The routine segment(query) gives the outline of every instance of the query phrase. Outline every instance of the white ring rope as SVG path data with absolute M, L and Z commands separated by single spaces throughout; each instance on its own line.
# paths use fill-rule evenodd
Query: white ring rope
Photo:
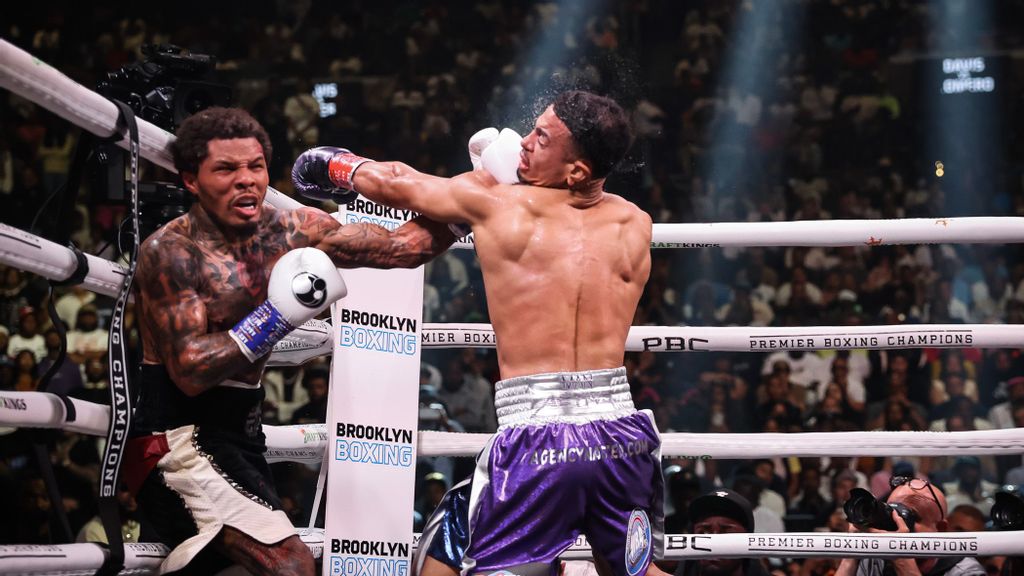
M 700 459 L 739 459 L 781 456 L 857 456 L 867 453 L 891 456 L 937 456 L 950 454 L 1005 455 L 1024 453 L 1024 428 L 953 432 L 910 431 L 775 433 L 746 434 L 732 433 L 662 433 L 662 456 Z M 39 392 L 5 392 L 0 392 L 0 426 L 60 428 L 96 436 L 106 435 L 108 407 L 73 399 L 78 418 L 74 423 L 67 423 L 64 405 L 54 394 Z M 268 448 L 266 455 L 268 462 L 295 461 L 315 463 L 321 462 L 328 436 L 327 424 L 263 426 Z M 490 435 L 420 431 L 417 452 L 423 456 L 473 456 L 482 449 Z M 548 456 L 557 459 L 566 455 L 554 451 Z
M 1024 217 L 958 217 L 954 218 L 923 218 L 871 220 L 819 220 L 776 222 L 730 222 L 697 224 L 687 223 L 655 224 L 652 247 L 661 248 L 810 246 L 827 247 L 949 243 L 982 244 L 1024 242 Z
M 839 557 L 874 558 L 1022 555 L 1024 545 L 1019 532 L 970 532 L 900 533 L 789 532 L 785 533 L 699 534 L 670 534 L 665 536 L 665 559 L 791 557 Z M 564 559 L 585 559 L 591 556 L 586 540 L 581 538 L 568 550 L 560 556 Z
M 70 277 L 77 269 L 77 261 L 71 249 L 40 237 L 5 224 L 0 223 L 0 262 L 38 275 L 51 280 L 62 281 Z M 116 298 L 126 277 L 126 270 L 121 264 L 86 254 L 89 271 L 83 282 L 82 286 L 96 293 Z
M 807 532 L 801 533 L 705 534 L 665 534 L 664 559 L 741 558 L 779 557 L 783 558 L 808 557 L 879 558 L 1022 555 L 1022 541 L 1018 532 L 959 532 L 870 534 L 852 533 Z M 57 573 L 61 576 L 93 576 L 109 552 L 99 544 L 80 543 L 60 545 L 0 545 L 0 573 L 11 576 L 37 576 Z M 147 576 L 157 574 L 160 563 L 169 551 L 164 545 L 155 543 L 131 543 L 125 545 L 125 569 L 118 573 L 123 576 Z M 322 529 L 302 529 L 297 532 L 316 558 L 322 558 L 324 537 Z M 559 556 L 565 560 L 593 558 L 585 536 L 580 536 L 572 546 Z M 418 546 L 420 534 L 413 534 L 414 548 Z
M 109 555 L 109 549 L 98 544 L 79 543 L 77 544 L 45 545 L 0 545 L 0 573 L 7 575 L 31 575 L 58 574 L 62 576 L 93 576 Z M 168 553 L 167 547 L 157 543 L 129 543 L 124 545 L 124 567 L 118 574 L 122 576 L 139 576 L 157 574 L 160 564 Z
M 784 350 L 888 349 L 929 347 L 936 348 L 1011 348 L 1024 347 L 1024 324 L 906 324 L 901 325 L 776 327 L 631 326 L 626 342 L 626 351 L 650 351 L 667 352 L 702 351 L 766 352 Z M 495 348 L 496 341 L 491 324 L 455 323 L 433 324 L 423 324 L 422 338 L 423 348 Z
M 53 574 L 63 576 L 93 576 L 109 554 L 107 547 L 92 543 L 78 543 L 57 545 L 0 545 L 0 573 L 5 576 Z M 125 567 L 118 574 L 122 576 L 145 576 L 158 574 L 160 565 L 170 551 L 165 545 L 157 543 L 129 543 L 124 545 L 125 553 Z M 321 528 L 299 528 L 295 532 L 310 549 L 315 559 L 321 558 L 323 553 L 324 533 Z

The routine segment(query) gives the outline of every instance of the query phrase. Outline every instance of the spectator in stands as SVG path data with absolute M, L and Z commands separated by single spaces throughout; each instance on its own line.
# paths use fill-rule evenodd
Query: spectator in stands
M 689 510 L 692 529 L 689 531 L 695 534 L 725 534 L 754 532 L 755 519 L 752 507 L 749 500 L 739 493 L 721 487 L 698 497 L 690 503 Z M 675 576 L 767 576 L 767 571 L 760 559 L 737 559 L 709 558 L 696 561 L 681 561 L 675 571 Z
M 305 370 L 302 379 L 302 386 L 307 392 L 309 398 L 308 402 L 294 411 L 292 418 L 292 424 L 324 423 L 326 419 L 328 406 L 329 374 L 327 369 L 318 367 Z
M 319 144 L 319 133 L 320 105 L 311 93 L 311 86 L 306 74 L 300 74 L 296 81 L 294 92 L 286 98 L 283 111 L 288 123 L 287 128 L 288 143 L 293 153 L 291 157 L 294 158 L 305 149 Z
M 67 349 L 69 358 L 78 364 L 83 365 L 90 361 L 105 358 L 107 354 L 109 336 L 108 332 L 100 327 L 98 314 L 95 305 L 87 304 L 79 308 L 76 317 L 75 328 L 67 332 Z
M 67 293 L 56 300 L 55 307 L 59 317 L 66 323 L 69 330 L 76 329 L 77 316 L 81 307 L 88 304 L 93 304 L 96 299 L 96 294 L 81 285 L 76 285 L 71 287 Z
M 756 476 L 749 474 L 737 474 L 732 483 L 732 490 L 745 498 L 749 502 L 757 502 L 752 511 L 753 523 L 753 532 L 774 533 L 785 532 L 785 526 L 781 515 L 767 507 L 761 499 L 761 495 L 764 489 L 764 485 Z
M 263 409 L 263 415 L 266 423 L 288 423 L 292 421 L 294 412 L 310 400 L 307 389 L 302 385 L 304 368 L 299 366 L 290 366 L 267 369 L 261 382 L 266 391 Z
M 45 339 L 39 332 L 39 325 L 33 308 L 27 307 L 20 310 L 18 324 L 18 331 L 10 337 L 8 349 L 10 355 L 17 356 L 20 351 L 27 351 L 31 353 L 35 362 L 45 356 L 46 352 Z
M 15 373 L 14 378 L 14 389 L 18 391 L 35 391 L 37 387 L 39 378 L 38 364 L 33 353 L 27 349 L 23 349 L 14 356 Z
M 823 385 L 819 383 L 817 398 L 825 398 L 828 386 L 834 383 L 841 389 L 846 409 L 853 413 L 847 416 L 860 418 L 865 408 L 866 392 L 863 381 L 851 371 L 851 355 L 847 353 L 838 353 L 833 357 L 830 368 L 831 378 Z
M 457 421 L 469 432 L 492 432 L 496 430 L 496 416 L 493 401 L 493 394 L 490 383 L 477 374 L 472 366 L 467 365 L 461 356 L 454 356 L 449 360 L 442 384 L 442 388 L 438 394 L 448 407 L 448 417 Z
M 719 323 L 724 326 L 768 326 L 773 322 L 774 312 L 768 304 L 756 298 L 752 298 L 750 285 L 745 282 L 739 282 L 733 286 L 732 295 L 732 300 L 718 309 L 715 315 Z
M 1024 402 L 1024 376 L 1016 376 L 1006 381 L 1006 396 L 1007 400 L 992 406 L 988 413 L 988 420 L 994 428 L 1002 429 L 1015 427 L 1012 416 L 1013 406 L 1020 403 Z
M 975 506 L 968 504 L 960 504 L 954 506 L 947 517 L 947 521 L 950 532 L 977 532 L 984 531 L 987 519 L 985 515 Z
M 947 498 L 951 506 L 955 508 L 961 504 L 968 504 L 977 508 L 984 515 L 988 514 L 994 501 L 995 494 L 1000 486 L 985 479 L 982 473 L 982 463 L 978 456 L 961 456 L 956 458 L 952 471 L 954 480 L 942 484 L 943 491 L 948 494 Z
M 817 466 L 805 465 L 801 468 L 798 478 L 797 490 L 792 499 L 788 510 L 789 514 L 809 516 L 811 520 L 811 527 L 816 526 L 817 521 L 826 517 L 832 508 L 832 501 L 826 498 L 821 492 L 821 471 Z
M 8 352 L 9 350 L 9 339 L 10 337 L 8 329 L 6 327 L 0 326 L 0 358 L 5 358 L 10 360 L 11 358 Z
M 68 356 L 64 356 L 60 366 L 52 375 L 46 387 L 47 392 L 59 394 L 70 394 L 80 389 L 83 385 L 82 371 L 80 365 L 74 361 Z M 37 369 L 38 377 L 42 378 L 50 369 L 56 361 L 60 353 L 61 341 L 60 333 L 54 328 L 49 328 L 44 335 L 47 351 L 46 355 L 40 362 Z
M 780 361 L 771 375 L 767 377 L 763 386 L 765 399 L 758 407 L 756 411 L 756 417 L 761 427 L 767 419 L 777 419 L 784 430 L 799 429 L 802 424 L 802 415 L 800 407 L 793 402 L 794 392 L 803 392 L 802 388 L 791 386 L 788 376 L 788 370 L 784 363 Z

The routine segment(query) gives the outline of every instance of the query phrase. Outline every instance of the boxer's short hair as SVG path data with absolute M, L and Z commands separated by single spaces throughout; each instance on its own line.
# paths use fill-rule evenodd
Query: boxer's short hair
M 182 122 L 177 131 L 175 140 L 170 146 L 175 167 L 179 173 L 185 172 L 198 173 L 200 164 L 208 156 L 208 142 L 217 139 L 229 139 L 254 138 L 261 144 L 264 157 L 269 164 L 272 153 L 272 145 L 267 133 L 257 120 L 244 110 L 237 108 L 212 107 L 200 111 L 190 116 Z
M 555 115 L 567 126 L 578 154 L 591 165 L 593 178 L 605 178 L 624 157 L 632 143 L 633 137 L 629 119 L 624 110 L 612 99 L 589 92 L 576 90 L 560 93 L 552 104 Z

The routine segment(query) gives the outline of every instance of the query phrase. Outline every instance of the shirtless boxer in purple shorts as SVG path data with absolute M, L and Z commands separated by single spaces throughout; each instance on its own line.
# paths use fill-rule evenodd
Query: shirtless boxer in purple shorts
M 618 576 L 639 576 L 661 552 L 662 522 L 660 442 L 650 414 L 634 410 L 623 364 L 626 336 L 650 269 L 651 219 L 632 203 L 602 190 L 605 179 L 632 143 L 627 116 L 613 100 L 576 90 L 558 95 L 537 120 L 534 129 L 522 140 L 505 132 L 482 150 L 482 169 L 448 179 L 421 174 L 401 163 L 373 162 L 340 148 L 315 148 L 300 156 L 293 174 L 298 191 L 322 199 L 336 190 L 354 190 L 377 202 L 422 213 L 443 222 L 470 224 L 484 277 L 490 315 L 497 338 L 499 367 L 504 380 L 495 384 L 499 429 L 478 458 L 468 502 L 468 547 L 462 555 L 461 568 L 464 573 L 553 574 L 558 567 L 557 557 L 581 533 L 587 534 L 595 553 Z

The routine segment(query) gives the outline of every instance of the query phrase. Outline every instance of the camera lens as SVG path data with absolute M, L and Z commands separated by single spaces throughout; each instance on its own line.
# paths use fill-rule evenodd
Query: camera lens
M 891 515 L 891 508 L 883 502 L 879 501 L 867 490 L 860 488 L 855 488 L 850 491 L 850 497 L 844 505 L 844 510 L 850 523 L 857 525 L 892 531 L 898 529 Z
M 1011 531 L 1024 529 L 1024 500 L 1019 493 L 1007 491 L 1000 491 L 996 493 L 995 502 L 992 507 L 990 514 L 994 527 L 998 530 Z

